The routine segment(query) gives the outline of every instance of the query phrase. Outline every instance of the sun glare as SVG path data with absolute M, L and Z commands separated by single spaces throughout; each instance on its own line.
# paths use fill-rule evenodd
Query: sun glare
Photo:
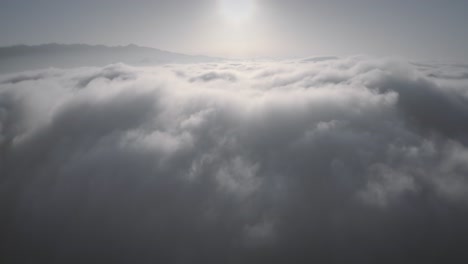
M 220 6 L 220 10 L 223 16 L 230 21 L 235 23 L 239 23 L 244 21 L 249 18 L 252 13 L 254 7 L 253 0 L 219 0 Z

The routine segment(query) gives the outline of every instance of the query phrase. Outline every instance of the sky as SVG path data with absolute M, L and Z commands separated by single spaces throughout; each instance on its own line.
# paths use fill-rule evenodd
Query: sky
M 467 0 L 397 0 L 393 1 L 371 0 L 192 0 L 138 0 L 134 1 L 118 0 L 85 0 L 81 1 L 63 0 L 0 0 L 0 46 L 22 44 L 40 44 L 53 42 L 116 45 L 135 44 L 190 54 L 199 54 L 232 58 L 283 57 L 297 57 L 321 55 L 334 55 L 343 56 L 361 54 L 380 56 L 398 56 L 411 59 L 465 62 L 468 58 L 468 31 Z

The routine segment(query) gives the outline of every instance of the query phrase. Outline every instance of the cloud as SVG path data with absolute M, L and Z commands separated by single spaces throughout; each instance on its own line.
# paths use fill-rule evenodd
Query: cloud
M 234 82 L 238 79 L 236 77 L 234 74 L 228 73 L 208 72 L 196 77 L 194 77 L 190 79 L 192 82 L 199 81 L 209 82 L 215 80 L 221 79 L 222 80 Z
M 465 78 L 446 78 L 467 70 L 460 66 L 411 64 L 400 61 L 362 57 L 334 58 L 311 60 L 172 65 L 137 67 L 115 64 L 100 68 L 53 69 L 0 76 L 0 193 L 2 258 L 9 262 L 81 263 L 96 262 L 119 263 L 309 263 L 313 262 L 330 263 L 431 263 L 467 259 L 464 246 L 468 241 L 468 146 L 468 95 Z

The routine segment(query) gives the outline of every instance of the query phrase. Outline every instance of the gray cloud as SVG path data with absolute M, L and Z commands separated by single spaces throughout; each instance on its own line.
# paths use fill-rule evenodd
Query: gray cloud
M 199 76 L 194 77 L 190 79 L 192 82 L 199 81 L 209 82 L 210 81 L 222 79 L 223 80 L 234 82 L 238 79 L 236 77 L 234 74 L 226 72 L 207 72 L 209 73 L 205 73 Z
M 118 263 L 312 263 L 442 263 L 466 259 L 468 207 L 468 141 L 466 80 L 462 78 L 449 79 L 434 75 L 434 71 L 457 74 L 463 68 L 433 64 L 428 67 L 398 61 L 352 57 L 304 61 L 197 64 L 138 67 L 116 64 L 101 68 L 55 69 L 0 76 L 0 191 L 2 260 L 14 263 L 84 263 L 95 262 Z

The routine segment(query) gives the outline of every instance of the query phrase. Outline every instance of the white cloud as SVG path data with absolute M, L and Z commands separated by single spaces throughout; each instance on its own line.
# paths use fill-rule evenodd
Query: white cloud
M 468 94 L 462 68 L 455 66 L 426 65 L 359 57 L 276 62 L 272 61 L 174 65 L 140 68 L 117 64 L 101 68 L 55 69 L 4 75 L 0 79 L 0 143 L 1 207 L 7 217 L 0 229 L 9 232 L 2 241 L 15 244 L 23 254 L 66 261 L 73 256 L 96 257 L 109 261 L 118 256 L 116 261 L 155 260 L 165 264 L 183 256 L 200 263 L 233 261 L 256 262 L 287 259 L 300 253 L 307 260 L 326 259 L 338 254 L 354 259 L 366 258 L 368 246 L 374 246 L 378 257 L 392 256 L 398 260 L 420 260 L 419 251 L 404 241 L 410 240 L 428 250 L 445 254 L 443 245 L 466 240 L 467 229 L 463 223 L 468 219 L 467 190 Z M 406 247 L 408 255 L 393 255 L 396 245 Z M 444 228 L 449 224 L 459 233 L 451 233 Z M 395 237 L 394 232 L 402 230 L 407 232 Z M 32 239 L 34 248 L 24 246 Z M 426 244 L 425 234 L 434 240 Z M 308 252 L 300 250 L 314 244 Z

